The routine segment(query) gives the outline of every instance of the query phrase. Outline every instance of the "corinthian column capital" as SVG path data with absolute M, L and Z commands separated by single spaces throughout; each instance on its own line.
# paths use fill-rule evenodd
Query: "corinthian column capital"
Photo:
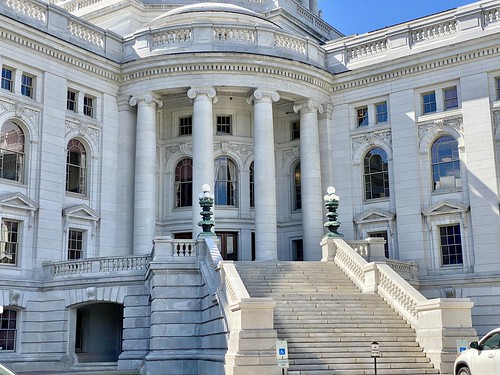
M 143 105 L 160 108 L 164 105 L 160 97 L 150 92 L 146 93 L 141 95 L 142 94 L 132 96 L 129 100 L 129 104 L 130 106 Z
M 248 104 L 254 104 L 255 102 L 266 101 L 272 103 L 272 102 L 276 102 L 280 100 L 280 96 L 276 91 L 266 90 L 257 89 L 246 99 Z
M 294 103 L 293 109 L 295 113 L 302 112 L 316 112 L 323 113 L 323 105 L 320 103 L 311 99 L 304 99 L 306 100 L 299 101 Z

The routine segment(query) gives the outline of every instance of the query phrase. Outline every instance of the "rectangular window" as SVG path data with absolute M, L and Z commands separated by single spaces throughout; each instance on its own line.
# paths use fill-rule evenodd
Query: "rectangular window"
M 76 113 L 77 111 L 77 94 L 75 91 L 69 90 L 67 92 L 67 109 L 71 111 Z
M 2 220 L 0 233 L 1 237 L 0 242 L 0 264 L 11 264 L 16 265 L 17 261 L 18 248 L 19 242 L 19 222 L 15 221 L 6 220 Z
M 216 123 L 217 129 L 217 134 L 231 134 L 231 116 L 217 116 L 217 125 Z
M 455 224 L 451 225 L 443 226 L 439 227 L 440 233 L 440 246 L 441 250 L 442 262 L 443 266 L 452 265 L 463 264 L 462 245 L 461 241 L 460 224 Z
M 79 259 L 83 258 L 83 236 L 84 232 L 80 230 L 70 229 L 68 233 L 68 259 L 73 260 Z
M 367 107 L 357 108 L 357 123 L 358 127 L 367 126 L 368 124 L 368 109 Z
M 94 118 L 94 98 L 87 95 L 84 96 L 83 111 L 84 115 Z
M 21 94 L 30 98 L 33 98 L 34 90 L 34 77 L 29 75 L 24 74 L 22 75 L 21 88 Z
M 293 140 L 300 139 L 300 121 L 293 121 L 291 125 L 291 139 Z
M 423 112 L 423 114 L 433 113 L 436 112 L 437 108 L 436 103 L 436 96 L 434 91 L 428 93 L 422 94 Z
M 14 351 L 15 349 L 17 326 L 17 311 L 15 310 L 6 308 L 0 316 L 0 351 Z
M 494 81 L 496 81 L 496 100 L 500 100 L 500 78 L 498 78 Z
M 1 87 L 3 89 L 7 90 L 11 92 L 13 91 L 13 72 L 12 70 L 8 68 L 2 67 Z
M 189 117 L 183 117 L 179 118 L 179 135 L 181 136 L 188 135 L 192 135 L 192 116 L 187 116 Z
M 457 87 L 455 86 L 450 88 L 443 90 L 444 96 L 444 109 L 447 110 L 458 108 L 458 100 Z
M 388 118 L 387 107 L 387 102 L 382 102 L 375 105 L 376 113 L 376 122 L 379 123 L 387 122 Z

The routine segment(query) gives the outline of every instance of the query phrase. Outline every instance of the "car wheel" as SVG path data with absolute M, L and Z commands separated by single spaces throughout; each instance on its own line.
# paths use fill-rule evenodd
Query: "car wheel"
M 471 375 L 471 373 L 468 367 L 463 367 L 459 369 L 456 375 Z

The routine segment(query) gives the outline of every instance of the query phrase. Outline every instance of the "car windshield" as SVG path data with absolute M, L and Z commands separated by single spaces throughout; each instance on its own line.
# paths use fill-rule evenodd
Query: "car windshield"
M 483 349 L 487 350 L 494 349 L 499 349 L 500 347 L 500 333 L 495 333 L 482 342 Z

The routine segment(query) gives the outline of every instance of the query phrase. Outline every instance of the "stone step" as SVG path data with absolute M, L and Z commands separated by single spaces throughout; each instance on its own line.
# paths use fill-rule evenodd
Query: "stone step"
M 308 262 L 237 262 L 235 264 L 251 297 L 267 297 L 275 300 L 274 326 L 280 338 L 288 341 L 290 367 L 287 375 L 373 375 L 373 358 L 371 358 L 371 343 L 375 341 L 379 342 L 382 355 L 378 360 L 377 374 L 405 375 L 434 374 L 438 373 L 417 342 L 415 332 L 380 296 L 373 294 L 363 294 L 354 284 L 334 263 Z

